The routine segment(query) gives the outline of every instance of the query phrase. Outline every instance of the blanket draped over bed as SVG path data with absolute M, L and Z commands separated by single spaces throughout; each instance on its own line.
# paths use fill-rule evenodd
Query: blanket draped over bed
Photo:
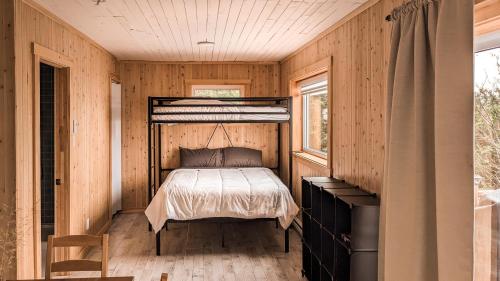
M 264 218 L 278 218 L 282 227 L 287 229 L 298 212 L 298 208 L 294 201 L 288 189 L 270 169 L 264 168 L 225 168 L 223 169 L 178 169 L 171 172 L 154 197 L 145 212 L 155 232 L 160 231 L 167 219 L 182 220 L 188 220 L 219 217 L 225 217 L 249 219 Z

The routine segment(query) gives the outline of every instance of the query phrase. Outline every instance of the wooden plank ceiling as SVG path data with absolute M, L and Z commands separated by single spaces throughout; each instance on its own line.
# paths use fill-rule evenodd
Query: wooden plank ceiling
M 277 61 L 296 50 L 359 6 L 368 0 L 102 0 L 96 5 L 97 0 L 34 0 L 42 6 L 87 35 L 112 53 L 120 60 L 189 61 Z M 196 43 L 204 40 L 216 42 L 210 46 L 201 46 Z

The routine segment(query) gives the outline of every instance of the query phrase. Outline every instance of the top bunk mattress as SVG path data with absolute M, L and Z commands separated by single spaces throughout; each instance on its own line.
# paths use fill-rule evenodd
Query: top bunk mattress
M 278 218 L 282 227 L 287 228 L 291 223 L 298 212 L 298 208 L 294 201 L 288 189 L 274 173 L 269 168 L 224 168 L 220 169 L 177 169 L 170 173 L 152 200 L 145 212 L 155 231 L 159 232 L 167 219 L 182 220 L 188 220 L 219 217 L 225 217 L 249 219 L 264 218 Z
M 280 107 L 264 106 L 260 107 L 252 106 L 221 106 L 213 105 L 204 107 L 196 106 L 156 107 L 154 108 L 152 117 L 153 121 L 221 121 L 225 120 L 230 121 L 260 121 L 264 120 L 281 121 L 285 121 L 289 120 L 289 115 L 286 108 Z M 209 114 L 202 114 L 204 113 L 211 113 Z

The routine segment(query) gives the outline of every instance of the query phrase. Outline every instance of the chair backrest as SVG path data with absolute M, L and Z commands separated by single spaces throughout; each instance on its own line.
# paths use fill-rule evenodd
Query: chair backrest
M 101 277 L 107 277 L 108 267 L 108 242 L 109 238 L 107 233 L 101 236 L 91 235 L 73 235 L 58 237 L 52 235 L 48 236 L 46 263 L 45 278 L 50 280 L 52 272 L 90 271 L 101 271 Z M 85 260 L 70 260 L 55 262 L 53 262 L 54 248 L 61 247 L 78 247 L 93 246 L 102 246 L 102 256 L 101 261 Z

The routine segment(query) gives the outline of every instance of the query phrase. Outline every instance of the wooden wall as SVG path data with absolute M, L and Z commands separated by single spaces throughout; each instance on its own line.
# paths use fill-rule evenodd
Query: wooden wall
M 1 256 L 9 261 L 2 260 L 0 267 L 0 279 L 16 279 L 16 251 L 15 196 L 15 117 L 14 72 L 14 8 L 13 1 L 0 1 L 0 111 L 0 224 L 3 228 L 0 232 L 0 248 L 2 251 Z
M 34 274 L 33 231 L 33 186 L 34 182 L 33 165 L 33 86 L 33 58 L 32 43 L 34 42 L 70 58 L 73 62 L 70 86 L 71 90 L 69 119 L 73 127 L 69 142 L 70 160 L 70 221 L 69 230 L 70 234 L 96 233 L 103 229 L 110 221 L 111 215 L 109 211 L 110 187 L 110 73 L 115 72 L 115 61 L 114 57 L 80 33 L 30 1 L 15 0 L 15 71 L 16 85 L 15 90 L 16 150 L 16 175 L 18 250 L 18 279 L 32 278 Z M 85 231 L 86 218 L 90 218 L 90 229 Z
M 484 35 L 489 33 L 496 32 L 500 31 L 500 0 L 476 0 L 474 9 L 475 33 L 476 36 Z
M 306 177 L 307 176 L 314 177 L 325 176 L 329 176 L 330 172 L 328 168 L 324 166 L 305 159 L 300 157 L 294 156 L 293 161 L 293 171 L 294 175 L 292 188 L 293 186 L 292 194 L 295 201 L 298 206 L 301 206 L 302 202 L 302 196 L 301 191 L 302 183 L 301 178 L 302 176 Z
M 144 209 L 147 205 L 147 96 L 185 96 L 185 79 L 251 79 L 250 92 L 246 96 L 279 96 L 279 65 L 275 63 L 263 64 L 227 63 L 223 64 L 211 63 L 166 63 L 144 62 L 122 62 L 120 68 L 120 73 L 122 84 L 122 204 L 123 210 Z M 169 156 L 169 167 L 178 167 L 178 146 L 194 148 L 205 147 L 214 125 L 179 125 L 162 127 L 164 152 L 162 158 L 166 167 L 166 157 Z M 263 150 L 264 163 L 268 166 L 277 166 L 277 147 L 275 141 L 268 141 L 277 139 L 277 125 L 226 125 L 234 145 L 239 145 Z M 229 146 L 220 128 L 212 140 L 211 147 Z
M 388 61 L 388 53 L 390 40 L 391 24 L 384 20 L 385 16 L 395 7 L 401 4 L 403 0 L 372 0 L 367 3 L 296 52 L 281 61 L 281 86 L 285 94 L 289 95 L 289 82 L 292 74 L 329 56 L 333 57 L 332 79 L 333 87 L 330 109 L 333 113 L 331 125 L 332 139 L 332 153 L 331 166 L 333 175 L 372 192 L 381 193 L 384 161 L 384 143 L 386 76 L 386 68 Z M 295 172 L 296 181 L 301 176 L 301 172 Z

